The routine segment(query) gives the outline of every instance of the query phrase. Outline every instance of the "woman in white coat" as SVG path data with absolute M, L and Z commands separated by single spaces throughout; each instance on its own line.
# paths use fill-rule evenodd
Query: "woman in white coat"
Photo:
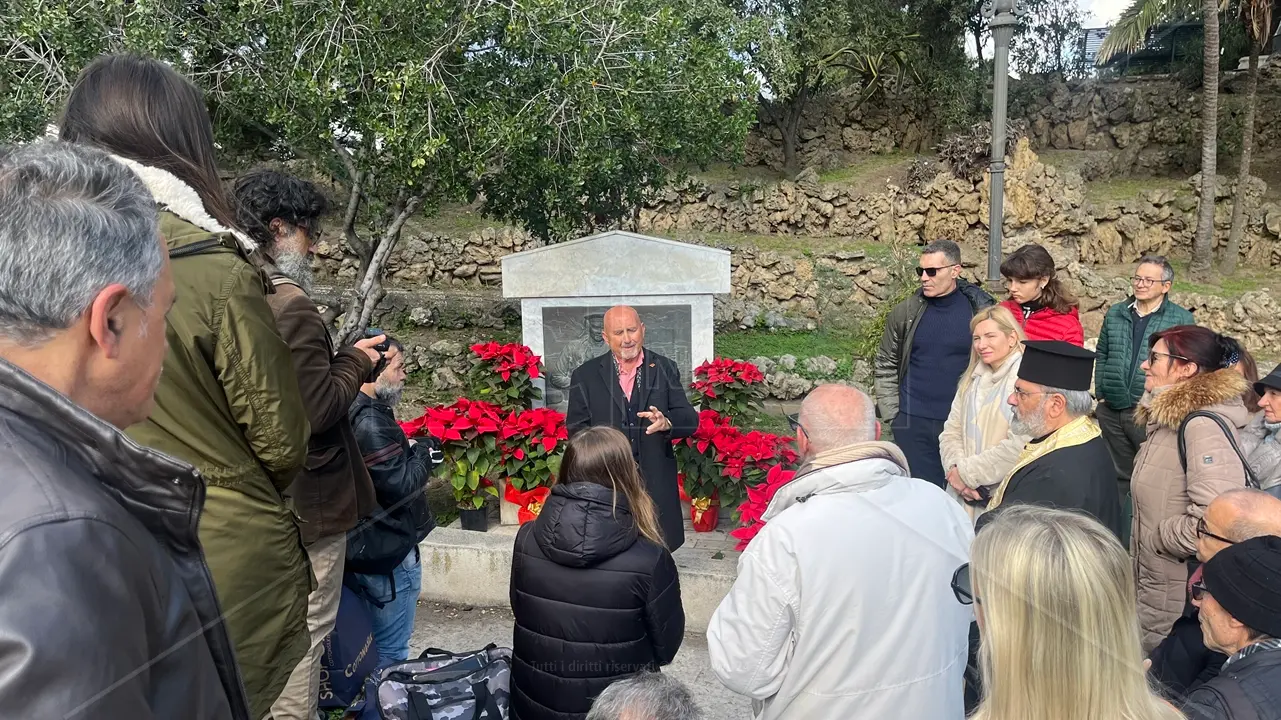
M 1023 332 L 1010 311 L 998 305 L 980 310 L 971 321 L 973 344 L 969 366 L 962 377 L 940 440 L 940 453 L 947 476 L 949 494 L 963 503 L 972 520 L 976 520 L 988 503 L 989 489 L 999 484 L 1014 465 L 1029 437 L 1010 434 L 1008 430 L 1013 411 L 1007 401 L 1013 392 L 1022 355 Z

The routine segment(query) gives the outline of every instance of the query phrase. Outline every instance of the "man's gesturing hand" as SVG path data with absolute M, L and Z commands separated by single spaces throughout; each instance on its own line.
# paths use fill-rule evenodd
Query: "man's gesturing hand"
M 649 420 L 651 424 L 646 430 L 646 434 L 652 434 L 669 430 L 673 427 L 670 420 L 659 410 L 654 406 L 650 406 L 648 410 L 637 413 L 638 417 Z

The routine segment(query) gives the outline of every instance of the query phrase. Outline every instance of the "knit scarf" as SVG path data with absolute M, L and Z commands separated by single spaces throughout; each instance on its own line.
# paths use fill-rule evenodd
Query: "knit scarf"
M 1070 422 L 1040 442 L 1029 442 L 1024 448 L 1018 460 L 994 493 L 986 510 L 991 511 L 1000 506 L 1007 486 L 1011 478 L 1020 470 L 1031 463 L 1057 450 L 1081 445 L 1101 435 L 1099 427 L 1095 421 L 1088 416 L 1082 416 Z
M 814 471 L 833 466 L 856 461 L 875 458 L 888 460 L 897 464 L 910 473 L 908 461 L 902 451 L 895 444 L 879 441 L 853 444 L 819 453 L 805 461 L 797 472 L 797 477 Z

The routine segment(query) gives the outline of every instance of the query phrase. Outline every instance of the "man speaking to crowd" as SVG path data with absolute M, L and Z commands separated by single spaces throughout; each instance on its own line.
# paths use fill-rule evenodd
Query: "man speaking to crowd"
M 608 425 L 621 430 L 628 439 L 658 513 L 663 537 L 669 550 L 675 550 L 684 543 L 684 527 L 676 480 L 676 464 L 671 440 L 690 436 L 698 427 L 698 414 L 688 401 L 678 369 L 673 361 L 644 346 L 645 327 L 634 308 L 615 305 L 604 316 L 603 338 L 610 351 L 582 364 L 572 373 L 566 422 L 570 435 L 591 426 Z

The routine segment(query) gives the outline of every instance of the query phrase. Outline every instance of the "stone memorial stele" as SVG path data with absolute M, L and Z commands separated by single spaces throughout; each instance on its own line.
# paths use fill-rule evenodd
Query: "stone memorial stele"
M 694 367 L 713 357 L 713 294 L 730 293 L 730 251 L 621 231 L 613 231 L 508 255 L 501 259 L 503 296 L 521 300 L 523 343 L 543 358 L 545 371 L 537 383 L 544 393 L 544 405 L 566 411 L 570 374 L 585 361 L 608 351 L 602 337 L 604 312 L 613 305 L 625 304 L 636 308 L 646 329 L 645 345 L 675 361 L 687 385 Z M 503 524 L 515 523 L 515 509 L 503 503 Z

